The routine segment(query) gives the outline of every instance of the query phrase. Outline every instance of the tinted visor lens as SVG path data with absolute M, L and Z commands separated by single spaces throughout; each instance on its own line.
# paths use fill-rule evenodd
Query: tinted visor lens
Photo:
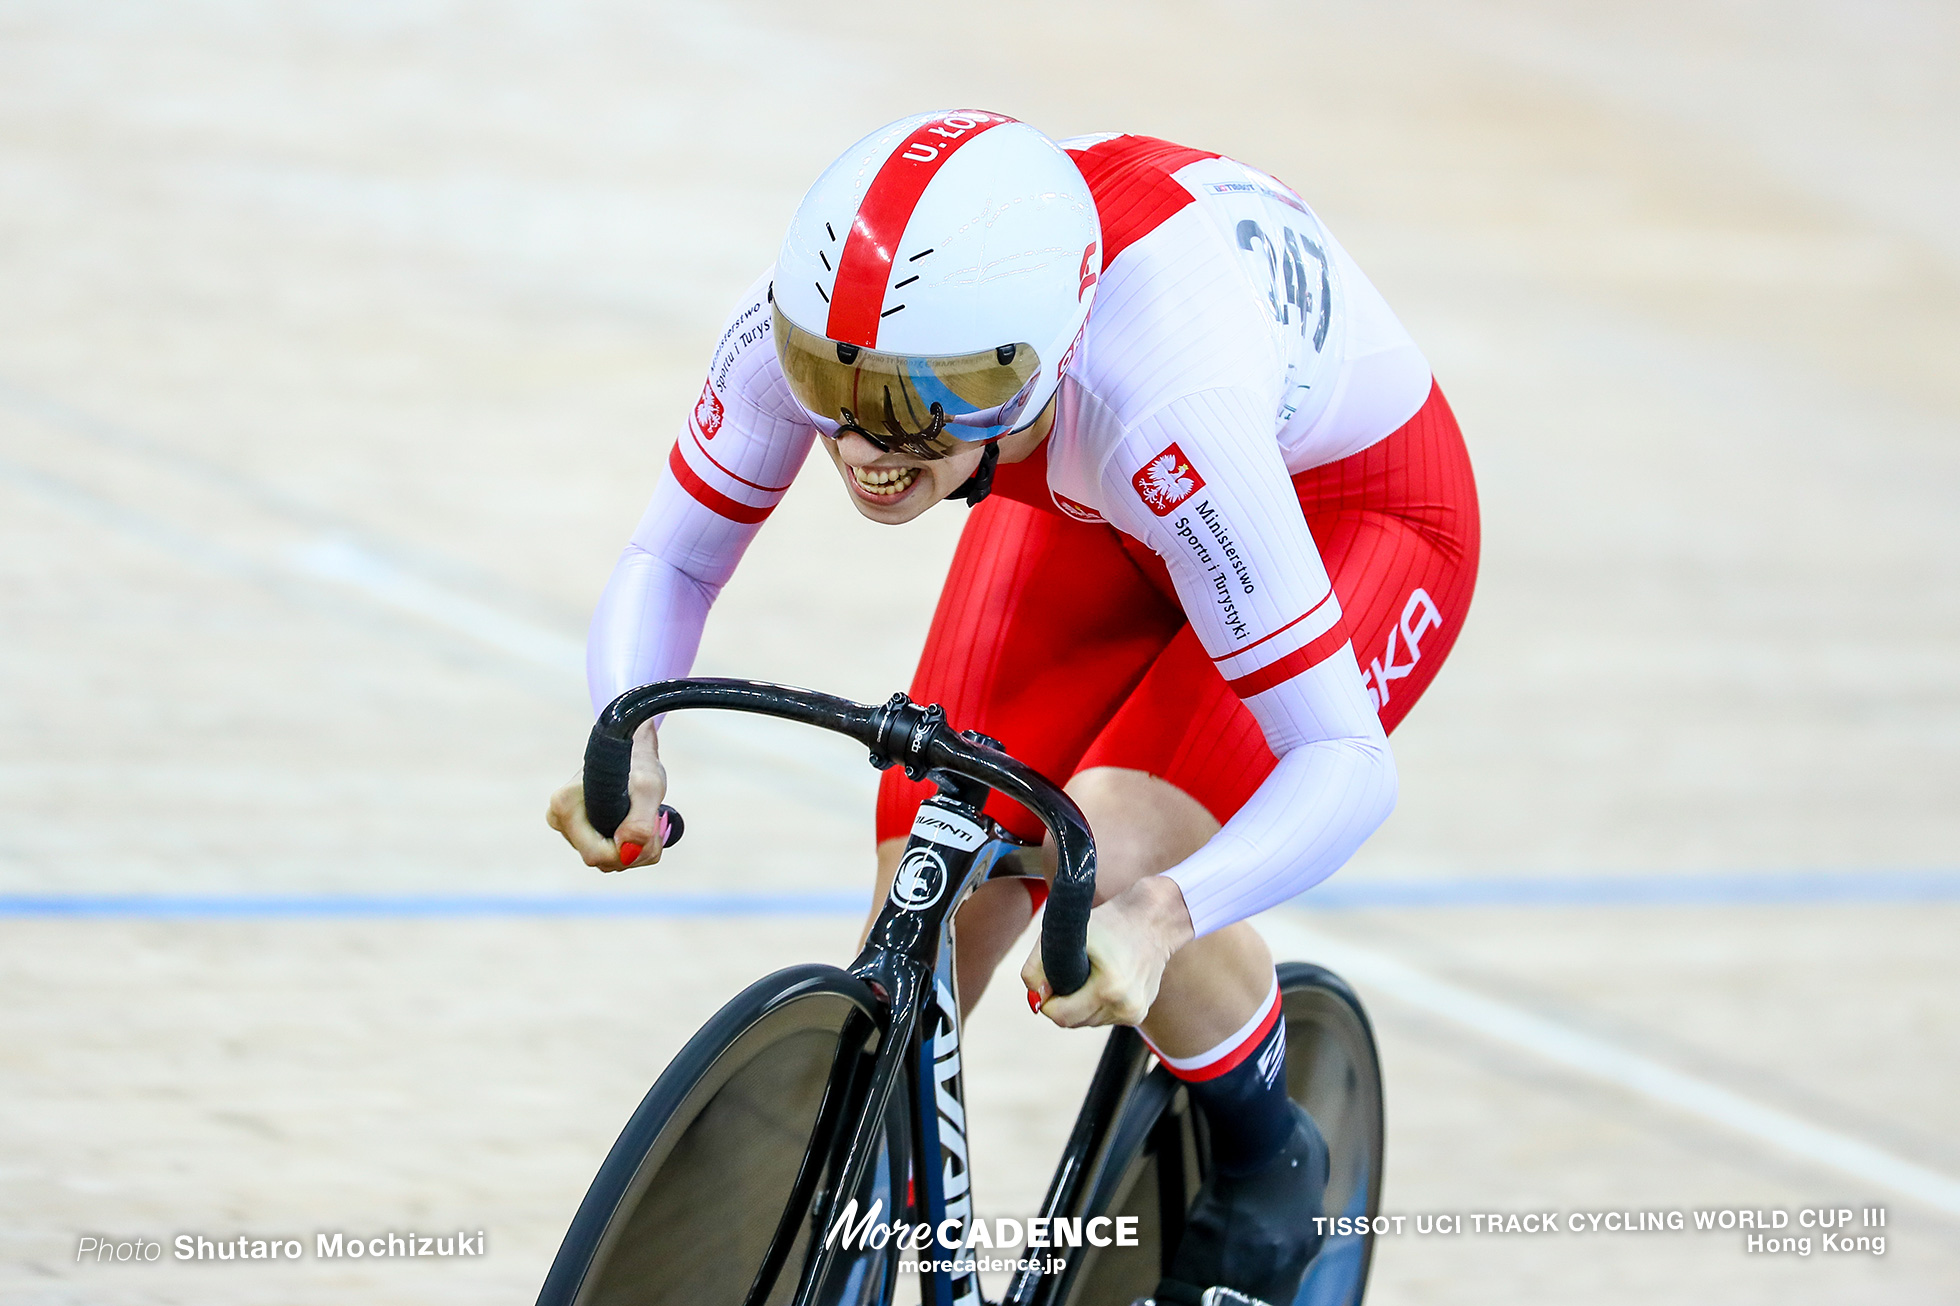
M 1041 364 L 1034 348 L 1022 342 L 961 356 L 904 356 L 839 344 L 796 327 L 776 307 L 772 327 L 778 355 L 793 396 L 827 437 L 855 431 L 882 450 L 933 459 L 952 451 L 954 441 L 988 441 L 1017 428 Z

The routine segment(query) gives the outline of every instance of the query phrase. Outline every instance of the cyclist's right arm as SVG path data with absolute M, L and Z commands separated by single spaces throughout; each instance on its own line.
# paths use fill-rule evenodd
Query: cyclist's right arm
M 619 693 L 638 685 L 689 673 L 709 609 L 757 531 L 785 494 L 816 435 L 788 395 L 769 334 L 768 273 L 754 284 L 730 316 L 710 362 L 708 377 L 678 437 L 646 510 L 618 561 L 594 615 L 587 646 L 588 687 L 595 714 Z M 658 861 L 657 809 L 665 788 L 653 722 L 635 737 L 630 813 L 612 840 L 598 834 L 586 819 L 578 780 L 554 794 L 547 818 L 588 862 L 607 871 L 621 866 L 620 845 L 641 844 L 638 865 Z

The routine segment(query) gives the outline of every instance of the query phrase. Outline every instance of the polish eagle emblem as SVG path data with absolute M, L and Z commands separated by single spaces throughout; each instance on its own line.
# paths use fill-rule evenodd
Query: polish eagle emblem
M 713 439 L 722 423 L 724 411 L 722 402 L 714 392 L 712 381 L 704 383 L 703 391 L 694 408 L 693 415 L 694 423 L 704 439 Z
M 1190 463 L 1177 444 L 1173 443 L 1154 457 L 1133 476 L 1133 486 L 1144 504 L 1156 515 L 1165 516 L 1204 486 L 1205 480 Z

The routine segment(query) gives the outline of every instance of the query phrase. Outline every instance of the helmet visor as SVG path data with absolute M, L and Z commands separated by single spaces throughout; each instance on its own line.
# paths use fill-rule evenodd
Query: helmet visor
M 984 442 L 1008 433 L 1021 424 L 1024 407 L 1042 367 L 1034 347 L 1021 342 L 958 356 L 906 356 L 840 344 L 794 326 L 776 306 L 772 326 L 777 353 L 793 396 L 825 436 L 859 433 L 880 449 L 933 460 L 954 451 L 955 441 Z

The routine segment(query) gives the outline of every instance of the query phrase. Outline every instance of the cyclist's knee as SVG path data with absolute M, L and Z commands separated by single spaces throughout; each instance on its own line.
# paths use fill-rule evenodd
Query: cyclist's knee
M 901 837 L 881 841 L 876 847 L 876 875 L 870 906 L 859 936 L 859 948 L 867 940 L 890 890 L 906 841 Z
M 1096 902 L 1101 903 L 1125 890 L 1139 879 L 1167 870 L 1195 852 L 1219 829 L 1218 823 L 1199 802 L 1181 789 L 1144 771 L 1102 766 L 1078 773 L 1065 788 L 1085 813 L 1097 842 L 1098 880 Z

